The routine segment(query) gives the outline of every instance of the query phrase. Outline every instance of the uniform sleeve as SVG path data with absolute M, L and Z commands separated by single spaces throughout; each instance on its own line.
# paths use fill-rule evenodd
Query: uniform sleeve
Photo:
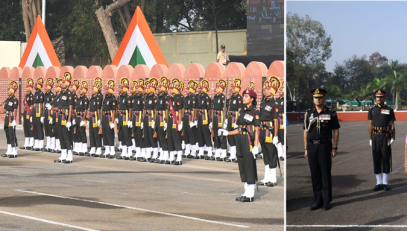
M 84 101 L 85 105 L 85 110 L 89 108 L 89 100 L 86 96 L 85 98 L 85 103 Z
M 396 121 L 394 111 L 392 108 L 390 111 L 390 121 Z
M 243 100 L 242 96 L 240 96 L 239 95 L 238 100 L 237 104 L 238 102 L 238 108 L 243 108 Z
M 18 101 L 19 100 L 15 99 L 14 98 L 13 109 L 18 109 Z
M 44 100 L 45 96 L 44 98 L 44 94 L 45 93 L 41 92 L 40 97 L 40 103 L 44 103 L 45 99 Z
M 218 58 L 220 62 L 221 53 L 219 52 L 217 56 L 217 60 Z
M 69 94 L 68 97 L 68 104 L 69 106 L 73 105 L 74 107 L 74 96 L 71 94 Z
M 129 95 L 127 98 L 127 106 L 129 109 L 132 108 L 132 99 Z
M 307 123 L 308 121 L 307 122 L 308 118 L 308 111 L 306 111 L 304 115 L 305 121 L 305 123 L 303 123 L 303 130 L 305 130 L 305 125 L 309 123 Z M 302 122 L 301 120 L 300 122 Z
M 372 120 L 372 109 L 373 111 L 372 107 L 370 110 L 369 108 L 368 115 L 368 120 Z
M 336 111 L 332 111 L 332 119 L 331 117 L 332 123 L 332 129 L 335 130 L 340 128 L 339 122 L 338 120 Z
M 197 108 L 197 98 L 195 95 L 192 99 L 192 101 L 191 105 L 193 109 Z
M 183 109 L 183 98 L 182 97 L 178 97 L 177 100 L 177 102 L 176 102 L 178 110 Z
M 254 126 L 260 126 L 260 114 L 258 110 L 256 109 L 254 114 L 255 114 L 254 118 L 255 116 L 253 123 Z
M 209 96 L 207 96 L 206 103 L 206 109 L 211 109 L 211 100 Z
M 151 100 L 153 100 L 152 104 L 155 109 L 157 106 L 157 97 L 153 97 L 153 99 Z
M 114 98 L 112 100 L 112 110 L 116 110 L 117 108 L 117 100 L 118 99 Z
M 273 119 L 278 119 L 279 117 L 279 112 L 280 110 L 279 105 L 277 102 L 275 105 L 274 103 L 273 112 Z

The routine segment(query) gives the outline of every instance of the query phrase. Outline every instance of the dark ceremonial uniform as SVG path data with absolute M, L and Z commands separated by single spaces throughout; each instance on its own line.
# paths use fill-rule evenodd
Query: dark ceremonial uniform
M 12 125 L 12 121 L 16 119 L 13 114 L 14 110 L 19 108 L 18 107 L 18 100 L 13 94 L 12 96 L 7 98 L 5 102 L 5 106 L 3 107 L 6 111 L 6 113 L 4 121 L 4 128 L 6 135 L 7 140 L 7 144 L 10 144 L 13 148 L 18 146 L 15 129 Z
M 106 146 L 114 146 L 114 140 L 115 138 L 114 133 L 114 129 L 110 129 L 110 124 L 114 123 L 113 118 L 113 113 L 115 113 L 117 105 L 117 101 L 115 96 L 112 94 L 108 95 L 105 95 L 105 99 L 103 101 L 102 123 L 103 143 Z
M 197 98 L 198 97 L 194 94 L 188 94 L 184 99 L 184 107 L 183 128 L 184 132 L 183 139 L 186 145 L 187 144 L 196 145 L 196 135 L 197 129 L 195 125 L 192 129 L 190 126 L 190 123 L 193 122 L 193 109 L 196 108 Z
M 131 97 L 126 93 L 119 95 L 118 102 L 118 126 L 120 126 L 119 135 L 120 137 L 121 135 L 122 144 L 123 148 L 128 148 L 126 147 L 132 146 L 131 135 L 131 128 L 128 127 L 128 123 L 131 119 L 131 117 L 130 110 L 132 106 Z
M 76 105 L 78 98 L 76 92 L 74 94 L 71 90 L 71 92 L 73 99 L 73 108 L 71 112 L 71 123 L 72 125 L 69 131 L 69 135 L 71 144 L 73 145 L 73 142 L 81 142 L 77 140 L 76 131 L 79 127 L 79 124 L 76 124 L 76 122 L 75 117 L 76 119 Z M 73 120 L 75 120 L 75 122 L 75 124 L 73 124 Z
M 225 118 L 223 110 L 224 108 L 224 104 L 226 99 L 224 94 L 220 92 L 220 94 L 215 95 L 212 101 L 213 118 L 212 121 L 213 138 L 214 146 L 217 149 L 227 149 L 226 137 L 222 135 L 222 139 L 218 134 L 218 129 L 222 129 L 224 122 L 224 118 Z
M 132 96 L 132 115 L 133 113 L 132 120 L 133 125 L 132 130 L 132 135 L 135 141 L 136 147 L 143 148 L 144 148 L 143 139 L 143 131 L 141 128 L 141 122 L 143 122 L 143 109 L 145 101 L 145 98 L 142 93 L 138 95 L 136 95 Z
M 257 180 L 257 170 L 256 161 L 253 157 L 252 150 L 254 144 L 255 134 L 255 127 L 258 127 L 260 124 L 259 116 L 259 112 L 253 104 L 252 106 L 243 108 L 239 111 L 237 120 L 236 122 L 239 127 L 239 134 L 235 135 L 236 141 L 236 152 L 237 156 L 240 175 L 242 182 L 246 182 L 249 184 L 254 184 Z
M 44 99 L 44 93 L 40 90 L 36 90 L 34 97 L 33 104 L 32 117 L 33 117 L 32 121 L 33 125 L 34 137 L 35 140 L 44 140 L 43 125 L 40 120 L 41 116 L 42 116 Z
M 72 145 L 68 129 L 66 125 L 68 121 L 70 111 L 69 110 L 69 106 L 73 106 L 74 104 L 73 95 L 70 91 L 70 90 L 66 89 L 61 91 L 58 108 L 58 121 L 60 128 L 58 132 L 59 140 L 60 140 L 61 148 L 62 149 L 72 150 Z M 70 130 L 73 129 L 71 125 Z
M 51 110 L 48 110 L 44 105 L 44 115 L 43 113 L 44 119 L 44 124 L 45 136 L 51 137 L 55 137 L 55 135 L 52 128 L 53 127 L 51 123 L 50 125 L 49 122 L 52 117 L 52 115 L 55 113 Z M 49 93 L 45 93 L 44 99 L 44 104 L 49 104 L 54 100 L 55 96 L 55 94 L 51 91 L 47 92 Z M 53 122 L 55 122 L 54 120 Z
M 228 115 L 228 122 L 227 129 L 228 131 L 232 131 L 235 130 L 234 126 L 236 122 L 238 117 L 238 113 L 239 109 L 243 108 L 243 99 L 241 95 L 239 94 L 234 95 L 236 96 L 232 96 L 228 99 L 227 103 Z M 230 146 L 236 146 L 236 136 L 230 135 L 232 136 L 228 136 L 228 141 Z
M 332 146 L 332 131 L 340 128 L 336 112 L 331 110 L 330 108 L 324 107 L 320 113 L 315 108 L 306 110 L 304 128 L 305 130 L 309 128 L 307 138 L 307 146 L 308 160 L 310 168 L 315 202 L 318 203 L 327 203 L 332 201 L 332 185 L 331 172 L 332 160 L 331 156 Z
M 169 100 L 169 96 L 166 92 L 163 93 L 157 97 L 156 109 L 155 124 L 155 129 L 157 133 L 157 138 L 159 142 L 160 148 L 164 151 L 168 151 L 168 143 L 166 139 L 166 135 L 167 131 L 164 131 L 164 126 L 167 121 L 166 114 L 166 110 L 168 107 Z M 168 128 L 168 122 L 167 124 L 167 130 Z
M 89 131 L 90 143 L 90 147 L 95 147 L 97 148 L 102 147 L 101 140 L 102 142 L 102 137 L 99 133 L 98 119 L 99 120 L 101 120 L 101 115 L 98 110 L 100 110 L 103 102 L 103 96 L 98 92 L 97 96 L 92 96 L 92 97 L 89 102 Z
M 88 108 L 89 101 L 85 94 L 84 96 L 80 97 L 76 102 L 75 120 L 76 126 L 76 135 L 75 133 L 76 138 L 76 142 L 83 143 L 87 143 L 86 130 L 86 124 L 84 126 L 80 126 L 81 121 L 85 121 L 85 123 L 86 123 L 85 116 L 85 112 Z
M 212 147 L 211 134 L 210 135 L 209 122 L 209 115 L 211 107 L 211 100 L 207 93 L 203 93 L 202 95 L 198 95 L 197 100 L 197 122 L 198 120 L 197 129 L 197 138 L 199 145 L 199 147 L 202 147 L 206 144 L 207 147 Z
M 181 131 L 178 130 L 178 124 L 182 123 L 179 120 L 179 113 L 181 113 L 182 112 L 178 111 L 183 109 L 183 99 L 180 94 L 178 94 L 173 97 L 169 96 L 168 112 L 167 129 L 167 135 L 168 151 L 180 151 L 182 150 L 181 143 L 182 143 L 181 138 Z
M 157 98 L 154 94 L 150 94 L 152 95 L 148 95 L 145 97 L 144 110 L 143 128 L 144 146 L 146 148 L 150 148 L 150 147 L 154 148 L 158 147 L 157 143 L 157 139 L 154 138 L 154 130 L 151 126 L 154 119 L 154 109 L 156 108 Z M 156 124 L 160 122 L 156 121 L 155 121 Z
M 61 132 L 61 125 L 59 119 L 58 121 L 59 115 L 59 110 L 57 111 L 53 111 L 52 118 L 53 122 L 52 125 L 52 129 L 54 133 L 55 137 L 55 138 L 59 140 L 59 135 Z M 52 107 L 59 107 L 60 99 L 62 93 L 59 93 L 55 98 L 53 102 L 51 104 Z M 54 150 L 52 152 L 56 153 L 58 151 Z
M 386 173 L 386 174 L 390 173 L 391 169 L 391 148 L 390 141 L 392 132 L 389 126 L 391 121 L 395 121 L 395 115 L 393 109 L 385 105 L 380 105 L 376 104 L 374 107 L 369 110 L 368 115 L 368 120 L 372 121 L 373 130 L 372 137 L 372 148 L 374 169 L 374 173 L 377 174 Z
M 259 139 L 261 146 L 264 158 L 264 164 L 269 166 L 269 168 L 277 168 L 277 158 L 278 158 L 276 146 L 273 144 L 274 130 L 275 126 L 278 126 L 278 124 L 274 124 L 274 119 L 278 119 L 279 115 L 279 108 L 278 103 L 271 99 L 266 98 L 261 101 L 260 107 L 260 134 Z
M 279 124 L 277 125 L 279 126 L 278 131 L 278 137 L 279 141 L 283 146 L 285 141 L 284 136 L 284 122 L 285 118 L 284 111 L 284 97 L 280 97 L 276 99 L 276 102 L 278 105 L 279 106 L 278 119 Z
M 32 124 L 30 121 L 31 115 L 33 114 L 28 113 L 28 111 L 31 107 L 32 110 L 33 100 L 34 102 L 34 96 L 31 91 L 25 96 L 24 110 L 23 114 L 24 122 L 23 121 L 24 134 L 26 138 L 33 137 L 34 137 L 34 132 L 32 128 Z

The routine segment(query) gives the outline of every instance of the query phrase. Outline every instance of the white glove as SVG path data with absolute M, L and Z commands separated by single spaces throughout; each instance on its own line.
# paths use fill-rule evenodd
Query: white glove
M 153 119 L 151 127 L 154 129 L 155 125 L 155 121 Z
M 239 126 L 235 123 L 234 125 L 234 129 L 237 129 Z
M 183 127 L 183 122 L 181 122 L 178 126 L 178 131 L 181 131 Z
M 167 123 L 165 123 L 164 126 L 164 131 L 166 131 L 167 127 Z
M 372 148 L 372 141 L 371 139 L 369 143 L 370 145 Z
M 252 148 L 252 152 L 254 159 L 256 159 L 256 155 L 259 153 L 258 148 L 257 146 L 256 146 Z
M 69 132 L 71 126 L 71 122 L 67 122 L 66 125 L 66 126 Z
M 223 129 L 219 129 L 218 132 L 218 136 L 223 136 L 221 135 L 225 136 L 228 136 L 229 132 L 227 130 Z
M 85 121 L 81 121 L 80 124 L 81 127 L 85 125 Z
M 15 127 L 16 125 L 16 121 L 14 119 L 12 122 L 12 127 Z
M 228 119 L 225 119 L 223 127 L 225 129 L 227 129 L 228 121 Z
M 128 121 L 128 127 L 131 128 L 132 128 L 133 124 L 132 126 L 132 121 Z
M 30 122 L 32 122 L 32 117 L 30 117 Z
M 44 122 L 44 119 L 46 118 L 42 117 L 41 116 L 40 121 L 43 125 Z
M 143 128 L 143 122 L 141 122 L 140 127 L 142 130 Z
M 46 104 L 45 105 L 45 106 L 47 110 L 51 110 L 52 108 L 50 104 L 48 103 Z
M 75 125 L 76 123 L 76 119 L 73 119 L 72 121 L 72 125 Z
M 273 144 L 276 145 L 279 141 L 277 136 L 273 137 Z
M 53 123 L 53 119 L 52 118 L 49 120 L 49 124 L 52 124 Z
M 23 124 L 24 121 L 24 117 L 21 117 L 21 121 Z
M 210 131 L 212 128 L 212 122 L 210 122 L 209 127 Z
M 97 121 L 99 128 L 101 124 L 101 120 L 98 120 L 98 123 Z
M 118 118 L 117 119 L 116 117 L 115 122 L 118 123 Z
M 395 141 L 396 140 L 392 139 L 391 138 L 390 143 L 391 148 L 392 148 L 392 144 L 393 145 Z
M 114 123 L 111 123 L 110 126 L 111 129 L 114 129 Z
M 190 128 L 194 127 L 195 126 L 195 122 L 191 122 L 190 124 Z

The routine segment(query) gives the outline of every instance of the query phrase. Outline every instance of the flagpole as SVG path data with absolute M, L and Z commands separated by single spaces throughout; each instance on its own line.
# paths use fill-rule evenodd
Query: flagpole
M 45 27 L 45 16 L 46 4 L 46 0 L 42 0 L 42 20 Z

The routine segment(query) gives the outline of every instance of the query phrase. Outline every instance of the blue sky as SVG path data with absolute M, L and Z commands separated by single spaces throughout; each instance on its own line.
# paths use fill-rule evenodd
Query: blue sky
M 389 59 L 399 60 L 402 63 L 407 63 L 407 2 L 393 2 L 385 1 L 381 2 L 375 1 L 370 2 L 364 1 L 359 2 L 339 1 L 334 2 L 330 1 L 286 1 L 286 8 L 287 12 L 297 13 L 302 16 L 309 15 L 311 19 L 316 20 L 322 23 L 326 32 L 331 35 L 333 41 L 332 48 L 332 56 L 326 63 L 326 71 L 333 71 L 336 62 L 340 63 L 354 55 L 360 56 L 365 54 L 368 58 L 372 53 L 377 51 Z

